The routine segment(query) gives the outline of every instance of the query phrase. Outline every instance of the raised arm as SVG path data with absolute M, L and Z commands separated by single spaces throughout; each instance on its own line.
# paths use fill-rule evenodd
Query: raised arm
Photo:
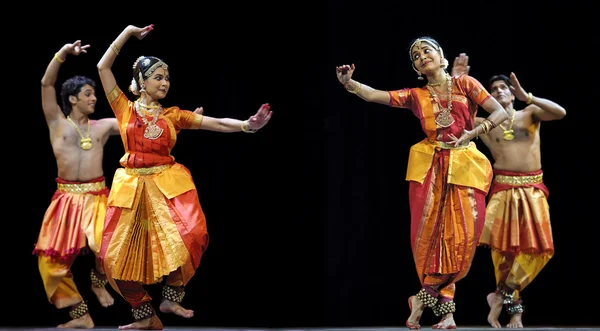
M 390 94 L 386 91 L 378 90 L 371 87 L 367 85 L 363 84 L 351 79 L 353 73 L 355 69 L 355 65 L 354 64 L 350 65 L 344 65 L 336 67 L 336 74 L 339 81 L 343 84 L 347 91 L 357 95 L 364 100 L 369 102 L 373 102 L 382 104 L 389 105 L 390 101 Z
M 151 25 L 141 28 L 132 25 L 128 25 L 111 44 L 97 65 L 101 82 L 103 86 L 104 92 L 108 95 L 116 86 L 116 80 L 111 69 L 115 59 L 129 37 L 134 36 L 141 40 L 153 29 L 153 25 Z
M 249 133 L 253 133 L 265 126 L 269 121 L 272 115 L 269 104 L 262 104 L 256 114 L 252 116 L 247 120 L 244 121 L 236 119 L 226 118 L 216 118 L 205 116 L 203 116 L 202 123 L 199 128 L 200 129 L 227 133 L 243 131 Z M 201 107 L 194 112 L 200 114 L 202 113 Z
M 513 86 L 509 86 L 515 97 L 521 101 L 525 102 L 529 105 L 524 109 L 533 112 L 533 114 L 538 120 L 543 121 L 559 120 L 566 116 L 566 110 L 558 104 L 550 100 L 544 98 L 533 96 L 533 93 L 527 93 L 520 84 L 515 74 L 511 72 L 510 79 Z
M 56 120 L 60 118 L 65 118 L 57 101 L 55 85 L 57 78 L 60 66 L 65 62 L 68 54 L 78 56 L 81 52 L 86 53 L 90 45 L 81 46 L 81 41 L 78 40 L 73 43 L 65 44 L 54 56 L 48 65 L 44 75 L 41 81 L 42 89 L 42 108 L 48 125 L 50 125 Z

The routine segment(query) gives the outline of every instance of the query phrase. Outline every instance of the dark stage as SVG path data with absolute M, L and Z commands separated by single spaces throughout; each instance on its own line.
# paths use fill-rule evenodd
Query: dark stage
M 162 330 L 169 331 L 171 330 L 176 331 L 391 331 L 408 330 L 408 328 L 394 327 L 382 327 L 360 328 L 220 328 L 200 327 L 196 328 L 190 327 L 166 327 Z M 526 327 L 519 330 L 572 331 L 593 331 L 600 330 L 598 327 L 556 327 L 541 326 L 537 327 Z M 0 328 L 0 331 L 41 331 L 58 330 L 55 328 L 38 328 L 16 327 L 14 328 Z M 490 327 L 482 326 L 468 326 L 466 327 L 460 326 L 458 330 L 475 331 L 486 331 L 491 329 Z M 97 327 L 92 330 L 100 331 L 112 331 L 117 329 L 117 326 L 113 327 Z M 426 330 L 431 329 L 424 326 L 422 326 L 422 330 Z M 66 330 L 75 330 L 73 329 L 63 329 Z
M 330 0 L 302 2 L 177 2 L 92 2 L 85 11 L 81 2 L 14 2 L 17 25 L 5 25 L 4 100 L 4 186 L 1 291 L 3 306 L 0 326 L 16 326 L 5 330 L 49 330 L 69 319 L 67 312 L 55 309 L 48 301 L 33 252 L 44 213 L 56 188 L 57 168 L 41 106 L 40 82 L 50 60 L 63 45 L 79 39 L 90 46 L 88 53 L 67 58 L 60 70 L 57 85 L 76 73 L 97 80 L 97 104 L 92 119 L 114 116 L 101 87 L 96 64 L 118 34 L 129 24 L 144 26 L 154 23 L 154 29 L 144 40 L 129 39 L 112 66 L 118 84 L 124 91 L 131 81 L 132 65 L 139 55 L 157 55 L 170 65 L 171 87 L 163 104 L 193 110 L 202 105 L 206 116 L 246 119 L 264 103 L 270 103 L 274 115 L 268 125 L 255 134 L 183 130 L 171 154 L 191 171 L 206 218 L 210 242 L 197 271 L 187 287 L 183 306 L 197 312 L 192 320 L 160 315 L 166 330 L 241 331 L 387 331 L 406 330 L 404 323 L 409 314 L 407 298 L 420 290 L 410 243 L 410 216 L 406 170 L 410 146 L 425 138 L 419 122 L 410 111 L 367 102 L 346 91 L 336 78 L 335 66 L 355 63 L 354 79 L 377 89 L 388 90 L 420 86 L 407 51 L 413 38 L 430 35 L 439 41 L 451 63 L 461 52 L 469 55 L 470 75 L 484 83 L 493 74 L 516 72 L 524 89 L 562 105 L 568 114 L 561 120 L 541 124 L 541 157 L 551 216 L 556 254 L 533 282 L 522 292 L 526 311 L 523 318 L 525 330 L 600 330 L 597 263 L 599 235 L 597 152 L 599 113 L 597 97 L 599 70 L 597 23 L 596 11 L 583 9 L 582 1 L 543 2 L 539 5 L 528 1 L 356 1 Z M 455 320 L 460 330 L 488 330 L 486 296 L 496 288 L 490 251 L 479 246 L 468 275 L 457 283 Z M 110 288 L 116 305 L 103 310 L 91 292 L 89 273 L 94 261 L 90 255 L 78 257 L 72 269 L 80 292 L 88 302 L 97 330 L 110 330 L 132 322 L 131 307 Z M 120 137 L 110 137 L 105 147 L 103 165 L 108 186 L 124 152 Z M 429 310 L 421 320 L 423 331 L 438 321 Z M 160 287 L 149 287 L 156 308 L 161 297 Z M 474 141 L 485 156 L 492 157 L 481 141 Z M 504 326 L 509 320 L 504 311 L 500 321 Z

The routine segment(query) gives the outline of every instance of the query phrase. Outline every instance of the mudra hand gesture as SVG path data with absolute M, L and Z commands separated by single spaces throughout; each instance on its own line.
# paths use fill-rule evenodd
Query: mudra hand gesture
M 340 82 L 341 83 L 345 85 L 349 82 L 355 69 L 355 65 L 353 64 L 351 65 L 347 65 L 337 66 L 336 69 L 336 73 L 337 77 Z
M 139 39 L 140 40 L 147 36 L 149 32 L 153 30 L 154 29 L 153 24 L 141 28 L 131 25 L 129 27 L 131 35 L 132 35 Z
M 451 71 L 451 76 L 453 77 L 457 77 L 461 75 L 462 74 L 464 74 L 468 75 L 470 70 L 470 66 L 468 64 L 468 56 L 464 53 L 460 53 L 459 56 L 454 59 L 453 65 Z
M 266 125 L 269 121 L 272 115 L 272 110 L 271 112 L 269 103 L 261 105 L 261 106 L 255 115 L 251 116 L 248 120 L 249 125 L 249 129 L 256 131 L 260 129 Z
M 89 44 L 87 45 L 82 46 L 81 44 L 81 40 L 78 40 L 73 43 L 64 45 L 66 46 L 65 50 L 68 52 L 66 53 L 77 56 L 81 53 L 87 53 L 87 48 L 91 47 L 90 46 Z
M 515 97 L 519 100 L 525 102 L 527 101 L 529 97 L 527 92 L 522 88 L 516 76 L 512 71 L 510 75 L 510 80 L 513 86 L 509 86 L 509 88 Z
M 452 141 L 447 143 L 448 144 L 455 147 L 464 146 L 468 144 L 471 140 L 477 136 L 477 128 L 472 129 L 474 130 L 463 130 L 462 135 L 458 138 L 452 134 L 447 135 L 452 139 Z

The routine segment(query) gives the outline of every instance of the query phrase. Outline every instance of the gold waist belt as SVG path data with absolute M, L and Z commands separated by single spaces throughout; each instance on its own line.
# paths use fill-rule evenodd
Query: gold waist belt
M 438 141 L 432 141 L 434 144 L 443 149 L 455 149 L 468 148 L 470 143 L 471 142 L 466 142 L 466 143 L 462 145 L 454 146 L 444 142 Z
M 57 183 L 57 190 L 62 192 L 80 194 L 91 192 L 96 192 L 102 190 L 106 187 L 104 179 L 103 181 L 99 182 L 87 183 L 71 184 Z
M 521 186 L 527 184 L 537 184 L 542 183 L 543 174 L 539 173 L 541 174 L 536 175 L 524 176 L 512 176 L 500 175 L 496 175 L 494 181 L 498 183 L 511 185 L 516 186 Z
M 151 175 L 156 174 L 168 169 L 171 165 L 167 164 L 165 165 L 156 166 L 144 168 L 126 168 L 126 173 L 129 175 L 140 176 Z

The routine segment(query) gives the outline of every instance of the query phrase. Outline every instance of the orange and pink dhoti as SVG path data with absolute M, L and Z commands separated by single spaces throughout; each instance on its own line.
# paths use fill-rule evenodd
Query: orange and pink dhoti
M 522 301 L 520 293 L 541 271 L 553 256 L 554 252 L 554 247 L 547 199 L 549 192 L 543 181 L 543 174 L 541 170 L 525 173 L 495 170 L 495 177 L 493 182 L 487 207 L 485 225 L 480 240 L 480 245 L 490 247 L 493 261 L 497 286 L 497 293 L 503 296 L 507 311 L 511 314 L 523 312 Z
M 59 308 L 71 307 L 70 314 L 73 319 L 83 316 L 87 311 L 87 306 L 75 284 L 71 268 L 77 256 L 91 250 L 96 256 L 99 252 L 109 190 L 106 186 L 104 176 L 87 182 L 74 182 L 56 178 L 57 188 L 45 213 L 39 235 L 33 253 L 38 256 L 38 267 L 49 302 Z M 100 272 L 92 269 L 91 277 L 93 286 L 100 287 L 106 285 L 106 279 Z

